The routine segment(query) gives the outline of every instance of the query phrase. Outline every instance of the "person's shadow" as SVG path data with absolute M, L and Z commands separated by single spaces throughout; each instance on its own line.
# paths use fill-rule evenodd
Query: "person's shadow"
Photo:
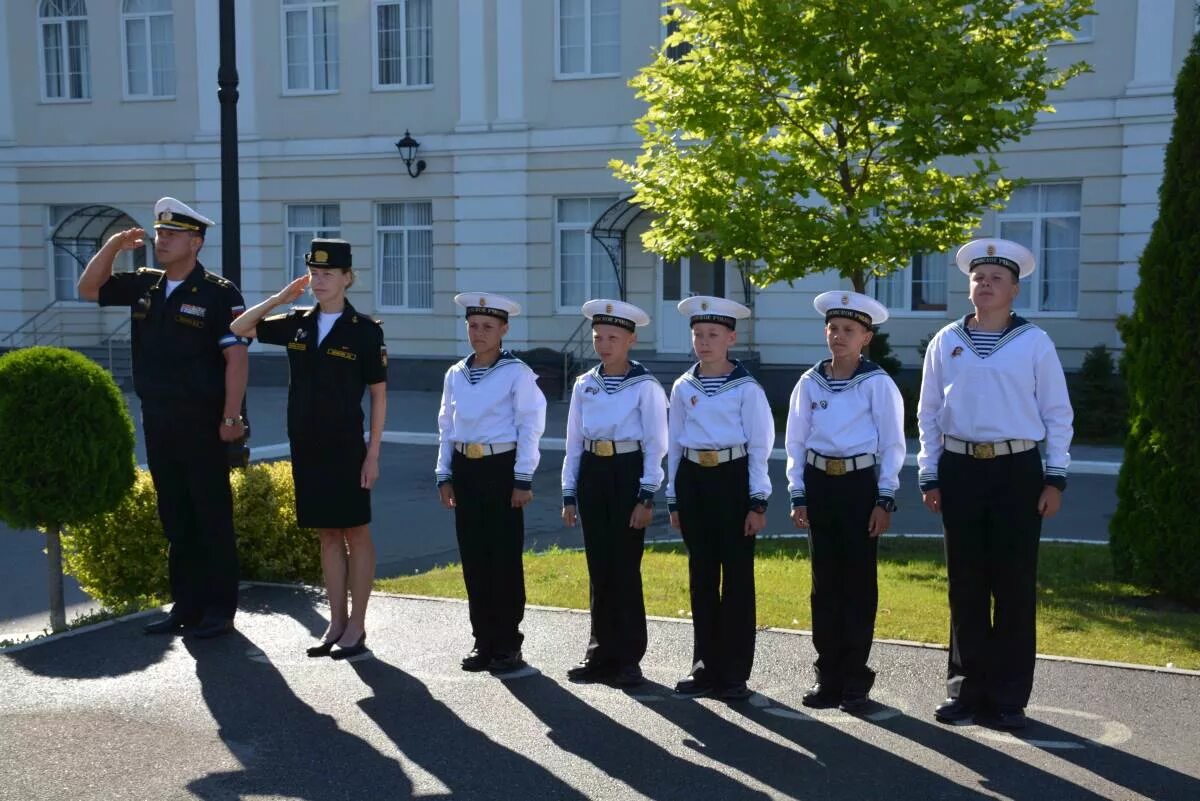
M 676 756 L 643 735 L 617 722 L 544 675 L 505 682 L 505 688 L 549 728 L 549 738 L 560 748 L 589 762 L 599 770 L 643 795 L 656 801 L 694 801 L 698 799 L 766 799 L 767 795 L 716 769 Z M 702 753 L 712 756 L 706 748 Z
M 250 796 L 285 797 L 315 801 L 375 798 L 411 798 L 413 786 L 395 759 L 387 758 L 367 742 L 341 729 L 332 717 L 315 711 L 295 695 L 275 666 L 246 658 L 252 643 L 237 631 L 218 640 L 199 642 L 185 639 L 185 647 L 192 654 L 204 701 L 219 728 L 219 737 L 243 766 L 241 770 L 212 773 L 189 783 L 188 790 L 201 799 L 217 800 Z
M 357 675 L 373 691 L 373 696 L 360 701 L 359 705 L 404 755 L 450 788 L 453 798 L 514 799 L 546 798 L 558 801 L 584 801 L 585 796 L 533 760 L 497 742 L 484 733 L 467 724 L 444 703 L 434 698 L 423 683 L 399 668 L 376 659 L 351 662 Z
M 142 631 L 142 626 L 162 616 L 157 613 L 64 638 L 53 643 L 53 647 L 35 646 L 9 652 L 5 656 L 28 671 L 39 676 L 70 679 L 102 679 L 140 672 L 160 662 L 169 650 L 174 637 L 169 635 L 146 636 Z M 95 647 L 95 637 L 104 637 L 104 648 Z

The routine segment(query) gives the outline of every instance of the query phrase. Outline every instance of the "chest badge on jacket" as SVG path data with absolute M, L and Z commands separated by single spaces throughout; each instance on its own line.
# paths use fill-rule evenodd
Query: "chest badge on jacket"
M 328 355 L 352 361 L 357 359 L 357 355 L 352 351 L 344 347 L 333 347 L 326 351 Z
M 959 356 L 963 353 L 963 348 L 960 346 L 956 346 L 951 353 L 952 358 L 955 358 Z

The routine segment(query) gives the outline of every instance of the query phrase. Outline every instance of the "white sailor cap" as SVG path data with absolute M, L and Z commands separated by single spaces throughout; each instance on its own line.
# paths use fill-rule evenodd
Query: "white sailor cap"
M 1020 278 L 1025 278 L 1036 270 L 1035 258 L 1031 251 L 1019 243 L 999 238 L 975 239 L 961 247 L 956 254 L 956 263 L 961 272 L 969 276 L 972 267 L 987 264 L 998 265 L 1007 268 Z
M 889 313 L 885 305 L 873 298 L 857 292 L 840 290 L 821 293 L 813 301 L 814 308 L 825 317 L 826 322 L 835 317 L 845 317 L 856 321 L 869 328 L 875 325 L 880 325 L 888 319 Z
M 676 306 L 681 315 L 689 318 L 689 324 L 694 325 L 698 323 L 716 323 L 732 329 L 736 329 L 736 320 L 748 318 L 751 314 L 751 310 L 746 306 L 728 299 L 711 296 L 693 296 L 681 300 Z
M 592 321 L 593 326 L 602 324 L 618 326 L 632 332 L 639 326 L 647 326 L 650 321 L 649 315 L 639 307 L 623 301 L 610 299 L 593 299 L 584 303 L 581 309 L 583 315 Z
M 483 315 L 495 317 L 506 322 L 510 316 L 517 316 L 522 312 L 519 304 L 504 296 L 492 293 L 482 292 L 464 292 L 455 295 L 454 302 L 466 310 L 466 318 L 475 315 Z
M 214 221 L 200 214 L 183 202 L 173 197 L 163 197 L 156 202 L 154 209 L 155 220 L 154 225 L 155 229 L 163 229 L 185 231 L 192 231 L 203 234 L 207 227 L 215 225 Z

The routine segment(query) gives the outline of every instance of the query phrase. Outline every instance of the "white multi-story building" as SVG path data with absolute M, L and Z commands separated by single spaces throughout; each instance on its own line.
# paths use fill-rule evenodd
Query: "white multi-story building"
M 310 236 L 341 236 L 352 242 L 358 278 L 351 302 L 383 320 L 390 350 L 417 377 L 424 361 L 436 375 L 465 345 L 454 293 L 481 288 L 513 295 L 527 311 L 512 324 L 509 347 L 562 349 L 579 327 L 579 304 L 589 296 L 623 296 L 649 310 L 655 321 L 640 337 L 640 349 L 683 358 L 688 348 L 687 325 L 673 307 L 687 293 L 718 293 L 753 304 L 755 314 L 741 341 L 784 385 L 825 351 L 811 296 L 842 284 L 833 273 L 763 289 L 748 288 L 734 266 L 691 260 L 665 263 L 640 246 L 647 219 L 622 203 L 630 190 L 611 175 L 609 159 L 633 159 L 640 145 L 631 123 L 644 111 L 626 83 L 660 46 L 664 33 L 656 0 L 242 0 L 237 4 L 243 291 L 253 303 L 297 273 Z M 9 0 L 0 3 L 0 328 L 0 347 L 26 341 L 32 331 L 51 332 L 72 344 L 119 335 L 125 314 L 76 302 L 74 286 L 81 264 L 111 225 L 150 224 L 154 199 L 173 194 L 220 221 L 217 3 L 212 0 Z M 981 233 L 1023 240 L 1034 248 L 1042 267 L 1017 305 L 1054 336 L 1069 369 L 1095 344 L 1120 347 L 1114 320 L 1131 309 L 1139 256 L 1156 215 L 1163 152 L 1173 117 L 1172 83 L 1195 30 L 1194 0 L 1100 0 L 1077 40 L 1050 48 L 1054 62 L 1088 61 L 1094 68 L 1051 99 L 1057 111 L 999 157 L 1008 175 L 1030 180 L 1001 213 L 985 216 Z M 892 308 L 891 341 L 906 365 L 918 365 L 917 343 L 967 308 L 965 283 L 945 255 L 918 257 L 909 269 L 879 282 L 872 290 Z M 425 170 L 411 178 L 394 144 L 410 130 Z M 211 231 L 201 260 L 220 271 L 220 226 Z

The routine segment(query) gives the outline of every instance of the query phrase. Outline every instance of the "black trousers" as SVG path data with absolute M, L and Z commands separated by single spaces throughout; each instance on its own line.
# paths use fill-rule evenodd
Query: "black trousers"
M 984 460 L 947 452 L 940 458 L 938 471 L 942 500 L 951 617 L 950 648 L 947 681 L 948 696 L 972 703 L 982 703 L 1009 710 L 1026 707 L 1032 688 L 1036 648 L 1036 590 L 1038 549 L 1042 520 L 1036 509 L 1043 486 L 1042 466 L 1037 448 L 1023 453 Z
M 213 618 L 232 619 L 237 609 L 238 565 L 226 447 L 218 435 L 222 409 L 159 408 L 144 404 L 142 414 L 149 468 L 156 491 L 159 516 L 168 542 L 169 577 L 175 612 L 189 619 Z
M 878 492 L 876 472 L 870 469 L 857 470 L 840 476 L 833 476 L 806 464 L 804 476 L 810 526 L 809 541 L 812 576 L 811 604 L 814 648 L 819 656 L 814 664 L 817 681 L 835 692 L 869 692 L 876 674 L 867 665 L 872 643 L 878 598 L 877 579 L 877 539 L 869 536 L 868 527 Z
M 519 628 L 524 613 L 525 597 L 522 557 L 524 536 L 523 509 L 511 508 L 516 450 L 472 460 L 455 451 L 451 463 L 456 504 L 455 527 L 468 597 L 470 619 L 475 646 L 481 653 L 492 654 L 517 651 L 524 640 Z
M 689 556 L 689 583 L 694 633 L 693 671 L 702 666 L 720 685 L 733 685 L 748 681 L 753 663 L 756 634 L 754 563 L 755 537 L 744 537 L 744 525 L 750 505 L 748 482 L 748 457 L 743 457 L 712 467 L 702 467 L 685 458 L 681 460 L 675 478 L 676 496 L 682 534 Z
M 591 632 L 585 658 L 599 666 L 637 665 L 644 655 L 647 645 L 647 628 L 640 569 L 645 537 L 644 530 L 632 529 L 628 524 L 637 500 L 644 455 L 639 451 L 602 458 L 586 451 L 582 455 L 577 486 L 578 512 L 583 531 L 590 586 Z

